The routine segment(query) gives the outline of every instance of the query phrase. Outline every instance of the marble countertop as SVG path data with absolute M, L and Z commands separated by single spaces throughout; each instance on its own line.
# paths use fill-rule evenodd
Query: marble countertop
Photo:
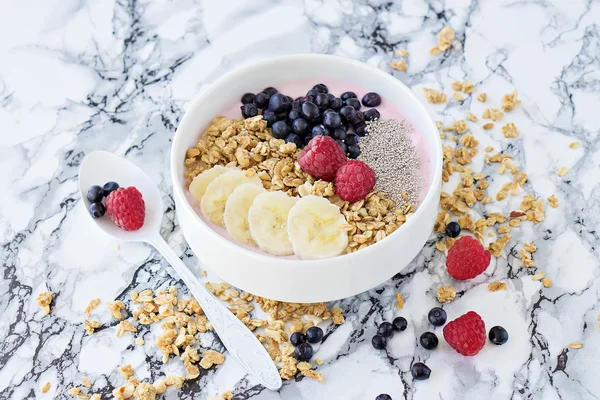
M 512 240 L 484 275 L 467 282 L 453 281 L 445 271 L 443 254 L 434 248 L 435 236 L 407 269 L 373 291 L 332 304 L 343 308 L 347 321 L 331 333 L 316 355 L 326 363 L 318 368 L 326 378 L 322 384 L 307 378 L 289 382 L 276 394 L 254 384 L 231 359 L 177 390 L 169 389 L 164 398 L 202 399 L 231 390 L 237 399 L 374 399 L 378 393 L 389 393 L 393 399 L 599 399 L 597 377 L 600 372 L 600 283 L 599 276 L 600 172 L 600 92 L 600 3 L 591 0 L 537 1 L 417 0 L 413 1 L 341 0 L 268 1 L 128 0 L 5 2 L 0 13 L 0 109 L 1 159 L 0 234 L 3 271 L 0 281 L 0 399 L 71 398 L 65 391 L 86 375 L 95 383 L 92 392 L 106 394 L 123 383 L 115 368 L 130 362 L 139 378 L 154 378 L 159 372 L 178 367 L 179 359 L 162 367 L 151 332 L 146 332 L 146 346 L 134 346 L 132 335 L 115 338 L 115 321 L 105 312 L 99 313 L 103 328 L 91 336 L 85 335 L 83 308 L 93 297 L 106 301 L 127 298 L 130 290 L 183 285 L 154 249 L 142 244 L 120 244 L 91 228 L 77 192 L 77 169 L 84 155 L 99 148 L 123 155 L 146 170 L 163 191 L 166 208 L 162 234 L 191 267 L 196 265 L 175 220 L 168 167 L 171 138 L 190 101 L 214 79 L 244 63 L 284 54 L 312 52 L 334 54 L 366 62 L 389 72 L 409 86 L 424 103 L 424 86 L 447 92 L 450 101 L 440 106 L 425 103 L 433 118 L 448 125 L 471 111 L 480 116 L 484 106 L 470 97 L 462 103 L 452 99 L 451 81 L 468 79 L 489 96 L 488 104 L 499 106 L 502 95 L 517 89 L 523 103 L 502 122 L 513 121 L 521 132 L 517 139 L 504 139 L 498 126 L 489 133 L 473 122 L 471 130 L 482 143 L 510 153 L 530 178 L 523 191 L 545 199 L 555 193 L 561 206 L 546 209 L 546 219 L 538 225 L 527 223 L 511 231 Z M 426 314 L 437 302 L 434 295 L 439 285 L 455 285 L 459 297 L 445 307 L 451 319 L 472 308 L 483 315 L 488 326 L 503 325 L 510 333 L 510 341 L 500 348 L 488 344 L 477 357 L 459 356 L 444 342 L 432 353 L 417 346 L 418 334 L 428 329 Z M 409 329 L 391 340 L 387 357 L 369 344 L 377 323 L 400 313 L 409 319 Z M 436 33 L 449 24 L 457 32 L 453 47 L 441 55 L 429 55 Z M 409 365 L 415 360 L 423 360 L 434 370 L 429 381 L 412 382 Z M 537 245 L 536 268 L 523 269 L 518 251 L 529 241 Z M 409 50 L 407 72 L 393 71 L 389 66 L 397 48 Z M 48 290 L 56 295 L 50 316 L 36 306 L 36 294 Z M 517 196 L 490 206 L 504 214 L 519 205 Z M 554 283 L 549 289 L 530 278 L 534 272 L 544 272 Z M 488 282 L 506 281 L 507 291 L 489 292 Z M 402 312 L 395 311 L 395 292 L 403 293 L 406 303 Z M 491 196 L 505 182 L 497 176 L 489 180 Z M 46 395 L 39 390 L 47 380 L 52 384 Z M 472 168 L 483 168 L 482 151 Z M 583 342 L 581 350 L 568 347 L 571 342 Z M 567 167 L 567 176 L 558 177 L 557 169 Z M 579 149 L 568 148 L 575 141 L 582 143 Z

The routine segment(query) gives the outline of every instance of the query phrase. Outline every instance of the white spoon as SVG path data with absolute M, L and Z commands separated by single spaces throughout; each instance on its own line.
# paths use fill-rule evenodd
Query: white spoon
M 107 234 L 124 241 L 147 242 L 156 248 L 170 264 L 187 286 L 206 314 L 223 344 L 235 360 L 252 376 L 265 387 L 272 390 L 277 390 L 283 385 L 276 367 L 265 348 L 248 328 L 205 288 L 184 264 L 160 235 L 159 231 L 163 214 L 163 205 L 161 194 L 156 186 L 146 174 L 134 164 L 123 158 L 104 151 L 96 151 L 87 155 L 81 164 L 79 172 L 79 186 L 82 203 L 87 209 L 87 213 L 92 221 Z M 116 226 L 107 215 L 99 219 L 92 218 L 89 209 L 90 204 L 87 198 L 87 192 L 90 186 L 103 184 L 110 181 L 115 181 L 122 187 L 135 186 L 142 194 L 146 208 L 146 216 L 142 228 L 136 231 L 125 231 Z

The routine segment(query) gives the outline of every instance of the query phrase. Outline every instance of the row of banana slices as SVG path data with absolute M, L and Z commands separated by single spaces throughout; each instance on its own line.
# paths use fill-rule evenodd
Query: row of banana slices
M 304 259 L 320 259 L 339 255 L 348 247 L 348 237 L 345 228 L 347 223 L 339 208 L 324 198 L 311 195 L 300 198 L 292 197 L 281 191 L 273 192 L 266 191 L 257 175 L 247 176 L 245 171 L 239 169 L 215 166 L 199 174 L 191 183 L 189 189 L 195 200 L 199 202 L 202 213 L 212 223 L 224 227 L 233 239 L 243 244 L 256 245 L 262 250 L 272 255 L 283 256 L 295 254 Z

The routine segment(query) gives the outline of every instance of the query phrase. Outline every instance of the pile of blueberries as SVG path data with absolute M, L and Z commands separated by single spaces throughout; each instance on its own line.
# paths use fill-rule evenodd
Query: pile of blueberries
M 267 121 L 267 126 L 272 128 L 272 134 L 276 138 L 295 143 L 298 148 L 303 148 L 314 136 L 325 135 L 334 138 L 349 158 L 355 159 L 360 155 L 359 138 L 366 135 L 366 129 L 365 121 L 374 121 L 379 119 L 380 115 L 379 111 L 373 107 L 361 112 L 361 106 L 374 107 L 381 105 L 381 98 L 377 93 L 371 92 L 364 95 L 361 102 L 357 97 L 356 93 L 349 91 L 342 93 L 339 98 L 330 93 L 326 85 L 322 84 L 317 84 L 302 97 L 294 99 L 277 91 L 274 87 L 268 87 L 258 94 L 250 93 L 244 94 L 241 99 L 242 104 L 241 111 L 244 118 L 254 117 L 262 112 L 263 119 Z
M 103 186 L 96 185 L 92 186 L 88 189 L 87 196 L 88 201 L 91 203 L 90 208 L 90 212 L 93 218 L 101 218 L 105 214 L 106 210 L 102 200 L 106 198 L 113 191 L 119 188 L 119 184 L 113 181 L 107 183 Z
M 295 346 L 295 350 L 294 355 L 297 360 L 302 361 L 309 361 L 312 357 L 314 352 L 311 343 L 314 344 L 319 343 L 322 341 L 324 334 L 323 330 L 319 327 L 315 326 L 307 329 L 306 334 L 299 332 L 295 332 L 291 334 L 289 339 L 291 344 Z

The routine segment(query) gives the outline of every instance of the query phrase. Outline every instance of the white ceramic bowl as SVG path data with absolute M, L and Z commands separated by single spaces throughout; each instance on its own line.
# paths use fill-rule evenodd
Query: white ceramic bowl
M 309 54 L 278 57 L 241 68 L 222 77 L 197 98 L 182 120 L 174 136 L 171 153 L 171 174 L 178 220 L 185 238 L 194 252 L 206 268 L 230 284 L 257 295 L 281 301 L 298 302 L 315 302 L 335 300 L 358 294 L 379 285 L 403 269 L 419 252 L 432 232 L 438 209 L 441 179 L 442 161 L 441 145 L 438 130 L 423 106 L 405 85 L 390 75 L 363 63 L 334 56 Z M 421 205 L 406 223 L 382 241 L 354 253 L 322 260 L 297 260 L 281 259 L 249 251 L 223 238 L 199 218 L 185 196 L 184 162 L 186 150 L 196 144 L 200 135 L 212 119 L 230 106 L 246 92 L 255 92 L 265 87 L 299 81 L 318 82 L 332 79 L 349 82 L 366 90 L 379 93 L 384 100 L 393 103 L 425 137 L 431 161 L 430 187 Z

